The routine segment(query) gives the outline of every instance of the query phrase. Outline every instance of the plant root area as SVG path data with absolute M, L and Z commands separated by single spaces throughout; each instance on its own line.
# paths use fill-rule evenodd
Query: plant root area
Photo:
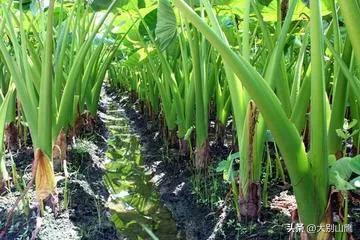
M 69 143 L 67 164 L 69 175 L 67 181 L 62 172 L 56 172 L 58 199 L 58 209 L 55 213 L 51 207 L 45 207 L 43 216 L 40 217 L 39 206 L 35 198 L 34 187 L 30 189 L 18 205 L 11 220 L 5 230 L 9 211 L 21 194 L 21 190 L 31 179 L 31 165 L 33 157 L 32 149 L 24 147 L 7 154 L 7 168 L 10 174 L 15 171 L 18 177 L 15 182 L 12 176 L 7 191 L 2 191 L 0 198 L 0 232 L 5 231 L 4 240 L 19 239 L 63 240 L 87 239 L 91 240 L 110 239 L 154 239 L 151 234 L 143 238 L 129 237 L 116 227 L 112 217 L 114 213 L 107 204 L 111 198 L 111 191 L 104 181 L 106 170 L 106 166 L 109 132 L 101 116 L 105 114 L 112 116 L 107 110 L 109 105 L 115 106 L 130 127 L 129 131 L 136 136 L 140 144 L 141 157 L 143 161 L 144 170 L 150 176 L 152 187 L 151 191 L 156 191 L 160 202 L 169 212 L 171 216 L 170 220 L 176 223 L 177 234 L 170 237 L 157 236 L 159 240 L 187 239 L 194 240 L 217 239 L 250 239 L 255 240 L 278 239 L 288 239 L 289 235 L 286 227 L 291 221 L 289 210 L 294 207 L 291 189 L 278 183 L 270 183 L 268 196 L 269 202 L 268 207 L 262 207 L 259 219 L 251 221 L 238 221 L 231 197 L 227 197 L 229 192 L 228 186 L 222 183 L 222 175 L 211 180 L 208 173 L 195 173 L 191 166 L 191 158 L 179 155 L 179 146 L 170 146 L 164 143 L 161 130 L 159 130 L 159 119 L 150 121 L 148 116 L 141 111 L 140 101 L 130 98 L 131 94 L 124 92 L 120 94 L 106 87 L 93 130 L 82 129 L 81 133 Z M 196 174 L 204 178 L 204 182 L 200 184 L 204 188 L 212 189 L 214 184 L 219 183 L 212 197 L 216 203 L 210 204 L 211 200 L 207 201 L 201 199 L 197 192 L 194 178 Z M 210 143 L 210 149 L 213 165 L 226 158 L 231 150 L 215 143 Z M 354 231 L 359 231 L 359 216 L 360 211 L 358 206 L 352 206 L 351 211 L 356 218 L 352 218 Z M 148 226 L 156 236 L 158 227 Z M 66 205 L 65 192 L 68 196 Z M 271 204 L 271 199 L 276 199 Z
M 60 172 L 55 174 L 57 182 L 58 203 L 55 209 L 50 207 L 46 206 L 42 217 L 40 217 L 39 205 L 35 197 L 34 187 L 30 188 L 25 196 L 18 205 L 3 238 L 8 240 L 15 239 L 41 239 L 45 240 L 62 239 L 93 239 L 97 240 L 104 239 L 122 239 L 109 219 L 109 211 L 105 208 L 105 204 L 109 195 L 104 185 L 102 178 L 104 171 L 103 158 L 106 147 L 106 130 L 101 121 L 98 120 L 93 133 L 83 131 L 75 140 L 68 149 L 68 161 L 67 165 L 69 174 L 66 188 L 64 174 Z M 11 154 L 16 167 L 16 174 L 21 177 L 18 179 L 20 187 L 15 186 L 13 179 L 10 182 L 10 191 L 3 192 L 0 197 L 0 232 L 4 231 L 5 226 L 10 208 L 14 205 L 16 200 L 21 194 L 20 188 L 31 180 L 31 165 L 33 158 L 33 150 L 29 148 L 22 148 Z M 65 208 L 64 194 L 66 190 L 68 197 L 67 203 L 68 207 Z M 10 154 L 7 154 L 9 171 L 11 168 Z

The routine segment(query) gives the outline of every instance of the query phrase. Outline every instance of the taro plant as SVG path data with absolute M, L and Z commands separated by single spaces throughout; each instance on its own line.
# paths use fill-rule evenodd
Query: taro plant
M 328 129 L 327 120 L 329 104 L 327 96 L 324 68 L 324 39 L 320 5 L 320 1 L 310 1 L 310 29 L 311 59 L 310 88 L 307 89 L 309 98 L 311 95 L 310 128 L 310 153 L 306 151 L 304 143 L 298 130 L 289 116 L 283 97 L 275 94 L 271 87 L 271 82 L 267 82 L 267 74 L 264 79 L 252 65 L 247 61 L 245 55 L 240 55 L 233 51 L 219 35 L 187 4 L 181 0 L 175 0 L 174 4 L 183 16 L 195 26 L 209 41 L 212 45 L 221 55 L 223 60 L 236 75 L 243 85 L 259 110 L 283 155 L 296 197 L 300 219 L 306 226 L 310 224 L 325 224 L 331 221 L 328 205 L 329 197 L 329 157 L 327 133 Z M 321 232 L 317 234 L 308 233 L 310 238 L 326 239 L 329 233 Z M 273 74 L 281 68 L 281 64 L 271 70 L 269 74 Z M 290 1 L 289 6 L 295 6 L 297 1 Z M 355 29 L 349 26 L 349 35 Z M 282 61 L 269 62 L 268 64 L 277 64 Z M 279 38 L 277 46 L 281 45 L 281 38 Z M 354 7 L 355 11 L 357 3 L 353 2 Z
M 88 7 L 81 4 L 74 4 L 72 9 L 67 12 L 63 6 L 55 4 L 55 0 L 51 0 L 43 13 L 38 16 L 30 14 L 20 6 L 18 19 L 12 9 L 3 11 L 4 18 L 2 32 L 8 36 L 8 41 L 12 44 L 13 51 L 8 48 L 4 38 L 0 39 L 0 51 L 9 72 L 14 83 L 23 114 L 29 128 L 34 148 L 33 177 L 35 181 L 37 198 L 40 202 L 52 195 L 56 195 L 54 171 L 52 159 L 54 151 L 60 148 L 61 153 L 66 152 L 66 144 L 59 143 L 58 138 L 65 140 L 64 134 L 70 127 L 74 126 L 80 114 L 85 110 L 84 105 L 94 114 L 94 107 L 99 100 L 100 90 L 107 68 L 119 43 L 111 47 L 106 47 L 103 41 L 106 37 L 100 38 L 100 45 L 94 45 L 94 40 L 117 1 L 112 2 L 107 11 L 99 17 L 95 12 L 91 13 Z M 68 18 L 55 18 L 54 10 L 58 10 L 64 15 L 69 14 Z M 111 25 L 107 24 L 102 33 L 106 36 Z M 95 72 L 96 67 L 99 71 Z
M 0 192 L 5 184 L 5 182 L 9 180 L 9 175 L 6 168 L 5 158 L 4 153 L 4 149 L 5 147 L 3 143 L 4 141 L 4 132 L 7 116 L 12 112 L 8 111 L 10 110 L 10 103 L 13 95 L 15 95 L 14 92 L 14 88 L 13 84 L 10 84 L 6 95 L 4 97 L 1 93 L 0 103 L 1 101 L 0 108 L 0 144 L 1 142 L 0 149 Z
M 265 137 L 265 125 L 261 115 L 259 115 L 256 105 L 251 101 L 248 95 L 238 79 L 234 77 L 234 72 L 230 68 L 225 61 L 225 67 L 229 84 L 238 139 L 239 148 L 241 157 L 244 161 L 240 161 L 240 186 L 239 188 L 240 214 L 247 217 L 255 218 L 258 216 L 260 208 L 260 181 L 261 165 L 263 156 Z M 282 54 L 285 45 L 286 35 L 289 30 L 291 21 L 297 2 L 293 0 L 287 13 L 285 21 L 282 27 L 278 31 L 277 41 L 278 45 L 272 49 L 272 40 L 264 27 L 264 36 L 269 43 L 267 47 L 270 54 L 269 61 L 274 64 L 268 64 L 265 70 L 265 78 L 272 88 L 279 90 L 279 98 L 284 106 L 289 106 L 290 102 L 290 93 L 282 90 L 288 89 L 285 74 L 283 68 L 279 68 L 274 63 L 283 61 Z M 250 63 L 250 36 L 249 29 L 250 19 L 249 14 L 251 1 L 246 1 L 245 6 L 244 18 L 248 23 L 244 22 L 242 39 L 243 43 L 242 54 L 247 62 Z M 204 5 L 213 27 L 218 36 L 229 46 L 228 42 L 208 1 L 203 1 Z M 258 20 L 263 23 L 261 16 L 257 16 Z M 282 76 L 277 82 L 276 75 Z
M 31 132 L 34 146 L 34 170 L 37 194 L 37 199 L 42 200 L 55 193 L 55 179 L 51 162 L 52 152 L 52 126 L 51 122 L 52 116 L 52 104 L 48 102 L 52 97 L 52 72 L 51 67 L 52 63 L 53 25 L 54 0 L 49 4 L 46 32 L 47 41 L 44 47 L 43 54 L 44 63 L 41 69 L 41 80 L 37 84 L 41 98 L 37 99 L 35 93 L 34 78 L 25 78 L 26 74 L 30 74 L 29 64 L 24 61 L 28 61 L 26 53 L 26 49 L 29 43 L 25 43 L 26 40 L 24 30 L 22 26 L 22 21 L 19 21 L 20 25 L 21 45 L 17 40 L 14 24 L 9 12 L 3 11 L 6 19 L 6 26 L 4 30 L 9 35 L 13 45 L 16 57 L 15 61 L 7 49 L 4 42 L 0 40 L 0 48 L 1 52 L 14 81 L 21 102 L 23 107 L 24 114 Z M 19 61 L 19 68 L 17 68 L 16 60 Z M 41 135 L 37 130 L 42 128 Z M 21 20 L 23 20 L 23 14 L 21 14 Z M 40 69 L 38 65 L 36 70 Z M 23 71 L 18 70 L 23 69 Z
M 306 226 L 310 224 L 323 225 L 331 222 L 334 211 L 330 206 L 334 197 L 331 191 L 334 187 L 344 193 L 333 180 L 332 162 L 333 156 L 340 160 L 348 154 L 344 148 L 344 134 L 352 148 L 351 156 L 356 155 L 359 147 L 358 124 L 339 135 L 345 122 L 359 119 L 359 77 L 357 64 L 359 48 L 357 42 L 359 33 L 355 23 L 359 21 L 359 4 L 355 1 L 300 1 L 296 0 L 282 1 L 208 1 L 159 0 L 158 5 L 148 3 L 146 8 L 132 8 L 133 21 L 140 19 L 137 30 L 129 33 L 126 52 L 120 62 L 121 66 L 113 65 L 112 75 L 118 78 L 118 84 L 129 88 L 134 96 L 140 98 L 150 115 L 159 114 L 167 140 L 173 142 L 179 139 L 181 152 L 185 140 L 191 144 L 195 139 L 195 167 L 206 169 L 211 138 L 212 120 L 216 121 L 218 140 L 224 132 L 224 125 L 232 119 L 240 165 L 238 181 L 232 179 L 232 189 L 239 217 L 254 218 L 259 217 L 261 190 L 266 202 L 267 183 L 261 188 L 261 173 L 265 164 L 267 179 L 271 174 L 271 159 L 269 151 L 275 151 L 277 176 L 284 182 L 288 173 L 296 196 L 300 220 Z M 328 237 L 329 233 L 320 232 L 307 237 L 323 239 Z M 274 140 L 274 144 L 265 149 L 267 134 Z M 338 207 L 339 212 L 343 210 L 344 200 Z M 263 163 L 264 156 L 267 156 L 267 163 Z M 220 146 L 225 139 L 219 139 Z M 286 169 L 281 165 L 284 159 Z M 347 221 L 340 217 L 342 223 Z M 342 18 L 346 27 L 341 24 Z
M 12 95 L 12 96 L 9 103 L 7 116 L 5 122 L 5 133 L 4 139 L 5 147 L 11 150 L 11 149 L 15 149 L 18 143 L 18 134 L 16 120 L 16 93 Z M 12 84 L 11 77 L 7 69 L 6 70 L 6 65 L 2 62 L 0 65 L 1 70 L 0 75 L 0 85 L 1 93 L 3 97 L 6 96 L 7 93 L 9 89 Z

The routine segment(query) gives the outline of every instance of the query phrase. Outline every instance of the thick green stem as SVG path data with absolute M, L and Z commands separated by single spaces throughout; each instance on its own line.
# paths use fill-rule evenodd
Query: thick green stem
M 360 46 L 359 42 L 360 36 L 360 30 L 359 26 L 360 20 L 360 9 L 359 2 L 355 0 L 339 0 L 338 2 L 343 16 L 350 39 L 354 49 L 354 54 L 359 64 L 360 60 Z
M 294 189 L 298 204 L 300 216 L 305 224 L 318 223 L 318 217 L 314 210 L 318 208 L 315 195 L 316 193 L 310 166 L 304 146 L 295 126 L 289 120 L 286 114 L 282 108 L 279 100 L 269 86 L 254 68 L 244 59 L 231 50 L 217 34 L 209 28 L 205 22 L 182 0 L 175 0 L 174 3 L 183 15 L 209 40 L 212 45 L 221 55 L 223 59 L 229 66 L 241 81 L 248 92 L 257 105 L 274 137 L 284 157 Z
M 338 135 L 336 131 L 338 129 L 342 129 L 344 121 L 345 114 L 346 104 L 348 93 L 348 81 L 344 75 L 343 71 L 339 71 L 335 83 L 332 104 L 332 111 L 328 133 L 328 137 L 329 153 L 331 154 L 335 154 L 342 150 L 342 139 Z M 351 61 L 352 49 L 349 39 L 347 39 L 345 43 L 344 49 L 343 53 L 342 58 L 347 65 L 349 65 Z
M 54 0 L 51 0 L 48 13 L 46 33 L 46 40 L 44 53 L 43 57 L 44 61 L 42 68 L 40 88 L 39 110 L 38 121 L 38 129 L 41 129 L 41 134 L 39 134 L 37 143 L 35 143 L 35 147 L 40 149 L 47 155 L 48 159 L 52 159 L 52 117 L 53 119 L 52 110 L 52 85 L 53 79 L 52 70 L 53 36 L 54 7 Z
M 328 159 L 326 119 L 326 104 L 325 100 L 326 96 L 325 89 L 324 66 L 323 59 L 324 52 L 323 47 L 324 44 L 323 39 L 322 21 L 321 17 L 320 4 L 320 0 L 311 0 L 310 3 L 311 15 L 310 26 L 311 48 L 311 116 L 310 120 L 311 124 L 310 131 L 311 129 L 311 153 L 310 158 L 312 166 L 312 170 L 316 194 L 315 194 L 319 209 L 313 209 L 316 214 L 317 222 L 321 221 L 327 205 L 328 199 Z

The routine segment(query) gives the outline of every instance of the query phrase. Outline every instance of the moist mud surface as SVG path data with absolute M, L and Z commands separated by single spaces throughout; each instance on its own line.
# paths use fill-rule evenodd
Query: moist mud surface
M 145 121 L 131 104 L 125 103 L 125 98 L 121 99 L 115 96 L 106 97 L 101 106 L 94 130 L 83 129 L 77 138 L 70 145 L 68 152 L 68 164 L 69 177 L 65 188 L 65 179 L 63 173 L 57 173 L 59 208 L 54 215 L 53 209 L 46 207 L 42 217 L 40 218 L 39 207 L 36 202 L 33 188 L 31 188 L 15 210 L 12 220 L 6 229 L 5 239 L 30 239 L 34 237 L 41 240 L 64 239 L 135 239 L 139 236 L 149 240 L 152 233 L 160 239 L 206 239 L 210 236 L 215 225 L 215 218 L 208 208 L 198 205 L 191 191 L 191 186 L 189 179 L 190 173 L 181 159 L 169 160 L 177 154 L 171 154 L 171 150 L 165 148 L 155 127 Z M 150 186 L 146 187 L 151 196 L 156 212 L 152 209 L 145 214 L 119 214 L 112 203 L 112 189 L 106 184 L 109 171 L 105 166 L 111 162 L 108 155 L 113 152 L 111 142 L 107 142 L 112 136 L 106 125 L 106 116 L 113 116 L 115 111 L 117 118 L 121 117 L 124 122 L 119 125 L 127 125 L 130 136 L 137 142 L 141 157 L 141 162 L 138 167 L 149 182 Z M 23 147 L 7 155 L 7 169 L 11 172 L 11 158 L 14 162 L 19 180 L 23 181 L 22 188 L 16 188 L 13 179 L 10 183 L 10 190 L 2 193 L 0 199 L 0 230 L 4 230 L 8 212 L 20 195 L 23 187 L 31 180 L 31 165 L 33 158 L 33 152 L 31 148 Z M 152 221 L 143 223 L 139 215 L 147 215 L 153 217 Z M 69 200 L 67 209 L 64 208 L 64 191 L 68 191 Z M 119 226 L 119 218 L 126 226 Z M 140 223 L 141 228 L 135 226 L 134 222 Z
M 179 159 L 179 156 L 171 153 L 172 150 L 167 149 L 161 140 L 161 135 L 158 131 L 155 124 L 144 119 L 137 109 L 137 105 L 129 102 L 128 97 L 121 97 L 118 95 L 109 93 L 108 101 L 113 111 L 112 116 L 115 112 L 129 124 L 128 130 L 136 139 L 131 141 L 136 141 L 140 146 L 140 155 L 142 164 L 149 180 L 158 192 L 159 199 L 162 205 L 164 205 L 170 213 L 170 217 L 174 219 L 178 230 L 176 235 L 168 236 L 163 236 L 157 232 L 153 232 L 161 239 L 206 239 L 210 236 L 215 225 L 215 218 L 209 209 L 198 204 L 195 197 L 192 193 L 191 184 L 189 181 L 190 173 L 185 164 L 187 159 Z M 172 219 L 169 221 L 160 221 L 159 224 L 172 225 Z M 177 150 L 173 148 L 173 153 Z
M 141 155 L 145 169 L 151 177 L 151 181 L 156 188 L 162 203 L 170 212 L 177 225 L 180 238 L 197 240 L 210 239 L 251 239 L 255 240 L 276 239 L 287 239 L 288 235 L 286 225 L 290 221 L 289 217 L 277 211 L 267 208 L 263 209 L 261 219 L 240 224 L 237 223 L 236 217 L 230 200 L 226 203 L 221 204 L 218 208 L 213 209 L 207 204 L 200 203 L 194 193 L 191 179 L 193 172 L 190 167 L 191 163 L 191 159 L 178 155 L 179 151 L 178 147 L 170 147 L 163 142 L 163 134 L 158 130 L 161 123 L 157 120 L 149 120 L 149 116 L 143 111 L 140 102 L 132 98 L 132 95 L 126 92 L 122 94 L 114 93 L 111 89 L 107 89 L 108 105 L 112 105 L 113 111 L 117 108 L 120 113 L 121 117 L 126 119 L 130 126 L 129 131 L 136 136 L 137 140 L 141 146 Z M 210 150 L 213 155 L 220 159 L 225 159 L 230 150 L 214 145 Z M 275 184 L 271 190 L 271 194 L 275 195 L 280 193 L 283 189 Z M 159 237 L 159 239 L 175 239 L 173 238 L 163 238 Z
M 164 240 L 186 239 L 193 240 L 216 239 L 251 239 L 255 240 L 276 239 L 288 239 L 286 225 L 291 222 L 289 217 L 277 210 L 262 208 L 260 219 L 239 224 L 230 198 L 226 198 L 215 208 L 200 202 L 194 191 L 192 177 L 194 173 L 191 167 L 191 158 L 178 155 L 178 147 L 171 147 L 163 142 L 163 133 L 159 131 L 161 122 L 157 120 L 148 121 L 149 117 L 142 111 L 140 102 L 133 99 L 129 93 L 115 93 L 110 89 L 106 89 L 93 129 L 82 129 L 78 137 L 69 144 L 67 165 L 69 174 L 67 182 L 62 172 L 57 173 L 59 209 L 46 208 L 43 217 L 39 217 L 39 207 L 36 203 L 33 188 L 31 188 L 19 205 L 6 231 L 6 239 L 31 239 L 32 235 L 42 240 L 63 239 L 157 239 Z M 30 148 L 25 147 L 7 154 L 7 169 L 11 173 L 11 158 L 14 161 L 18 178 L 10 181 L 10 191 L 2 192 L 0 196 L 0 233 L 4 228 L 9 210 L 19 196 L 26 183 L 30 182 L 33 153 Z M 210 150 L 215 162 L 225 158 L 231 150 L 213 144 Z M 277 182 L 269 185 L 269 199 L 280 196 L 284 189 Z M 229 190 L 224 188 L 223 197 Z M 63 194 L 67 191 L 68 201 Z
M 105 204 L 109 195 L 102 178 L 105 170 L 103 160 L 107 145 L 106 142 L 107 131 L 104 126 L 103 122 L 98 119 L 95 126 L 94 131 L 83 130 L 79 137 L 72 143 L 68 150 L 68 161 L 67 165 L 69 173 L 66 188 L 63 172 L 56 173 L 58 198 L 59 200 L 59 209 L 53 209 L 46 207 L 44 211 L 43 217 L 40 218 L 39 207 L 35 198 L 35 194 L 32 187 L 28 192 L 15 211 L 14 216 L 7 229 L 3 239 L 36 239 L 47 240 L 62 239 L 66 240 L 85 239 L 97 240 L 104 239 L 122 239 L 115 227 L 109 219 L 110 214 Z M 16 170 L 18 177 L 18 187 L 16 187 L 12 178 L 10 186 L 10 192 L 3 192 L 0 197 L 0 232 L 4 231 L 7 215 L 9 210 L 14 204 L 25 184 L 29 182 L 31 178 L 31 165 L 33 158 L 33 153 L 32 149 L 24 147 L 11 154 L 16 166 Z M 64 191 L 68 192 L 67 208 L 64 207 Z M 8 170 L 11 174 L 11 168 L 10 153 L 7 154 L 8 164 Z

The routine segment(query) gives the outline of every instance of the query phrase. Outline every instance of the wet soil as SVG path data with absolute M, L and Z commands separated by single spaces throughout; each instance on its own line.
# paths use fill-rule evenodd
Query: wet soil
M 131 93 L 124 92 L 120 94 L 107 88 L 107 93 L 110 97 L 112 102 L 116 102 L 123 113 L 122 116 L 128 120 L 130 125 L 130 130 L 136 134 L 142 146 L 141 150 L 146 170 L 151 172 L 152 180 L 160 195 L 160 200 L 170 211 L 178 227 L 187 239 L 201 240 L 206 239 L 244 239 L 259 240 L 276 239 L 281 240 L 289 238 L 288 226 L 291 221 L 288 209 L 282 209 L 272 208 L 270 202 L 286 193 L 293 199 L 292 190 L 289 185 L 284 186 L 283 184 L 276 181 L 269 182 L 268 193 L 269 207 L 262 207 L 260 218 L 256 221 L 238 221 L 233 207 L 229 200 L 222 201 L 216 208 L 210 206 L 206 203 L 201 203 L 194 192 L 194 185 L 192 181 L 194 173 L 191 169 L 191 159 L 179 155 L 179 151 L 178 147 L 170 147 L 163 142 L 162 134 L 159 130 L 159 119 L 151 120 L 143 110 L 141 102 L 132 97 Z M 216 144 L 211 144 L 210 150 L 213 163 L 216 167 L 216 162 L 226 158 L 233 149 L 231 142 L 228 138 L 226 146 L 220 146 Z M 352 218 L 353 228 L 356 232 L 358 228 L 357 213 L 357 207 L 351 209 L 355 211 Z M 228 190 L 223 187 L 221 196 L 225 196 Z M 231 135 L 232 130 L 228 128 L 226 131 L 227 135 Z M 289 201 L 286 206 L 295 204 L 293 200 Z M 209 129 L 210 135 L 215 129 Z M 355 238 L 359 234 L 354 231 Z
M 179 149 L 169 147 L 163 142 L 158 121 L 149 121 L 146 115 L 142 114 L 139 102 L 130 98 L 128 93 L 116 93 L 106 88 L 106 94 L 100 108 L 94 131 L 84 128 L 80 137 L 75 140 L 69 148 L 69 158 L 68 167 L 70 175 L 66 187 L 63 173 L 57 174 L 60 210 L 56 218 L 50 208 L 46 208 L 44 216 L 40 219 L 38 207 L 35 203 L 33 189 L 26 196 L 27 202 L 21 203 L 16 211 L 11 225 L 7 230 L 6 239 L 30 239 L 35 232 L 38 239 L 46 240 L 59 239 L 154 239 L 155 234 L 160 240 L 186 239 L 193 240 L 216 239 L 250 239 L 254 240 L 279 239 L 288 239 L 286 224 L 290 223 L 290 218 L 278 211 L 268 208 L 262 208 L 260 219 L 239 224 L 230 199 L 220 201 L 216 208 L 200 202 L 194 191 L 193 172 L 190 167 L 191 159 L 178 155 Z M 31 164 L 33 153 L 31 149 L 19 149 L 13 156 L 20 182 L 26 183 L 30 180 Z M 0 195 L 0 233 L 5 224 L 7 212 L 21 192 L 11 183 L 11 191 Z M 225 158 L 231 149 L 213 144 L 210 150 L 215 162 Z M 128 156 L 128 147 L 123 151 L 126 142 L 131 148 L 135 148 L 136 154 L 130 157 L 137 165 L 124 165 L 115 158 Z M 275 182 L 269 186 L 269 201 L 285 189 Z M 143 189 L 126 188 L 126 195 L 122 196 L 124 182 L 140 186 L 143 181 Z M 143 211 L 132 199 L 130 203 L 126 196 L 140 196 L 140 202 L 146 206 Z M 123 127 L 126 126 L 126 136 L 115 136 L 112 128 Z M 134 170 L 124 173 L 112 172 L 114 169 L 107 164 L 119 164 L 120 172 L 126 167 Z M 109 117 L 114 116 L 114 110 L 123 123 L 114 121 L 112 126 L 106 124 Z M 67 188 L 70 193 L 68 208 L 64 209 L 64 192 Z M 222 192 L 221 196 L 225 196 L 228 191 L 227 187 L 219 186 Z M 9 172 L 11 172 L 11 163 L 9 153 L 7 159 Z M 137 211 L 123 211 L 123 208 L 134 209 Z M 108 185 L 120 182 L 115 188 Z M 358 223 L 356 211 L 354 222 Z M 26 208 L 28 202 L 31 207 Z
M 210 207 L 209 204 L 202 204 L 194 193 L 192 178 L 194 173 L 189 166 L 191 165 L 191 159 L 178 155 L 179 149 L 175 147 L 167 147 L 162 140 L 162 134 L 159 130 L 159 121 L 151 121 L 141 112 L 140 102 L 129 97 L 131 94 L 125 93 L 119 94 L 107 88 L 107 93 L 113 102 L 118 103 L 119 107 L 123 111 L 123 115 L 130 122 L 131 130 L 137 135 L 142 146 L 142 155 L 146 169 L 152 176 L 152 181 L 156 187 L 160 195 L 160 200 L 170 211 L 178 227 L 184 234 L 187 239 L 195 240 L 212 239 L 250 239 L 254 240 L 277 239 L 287 239 L 288 235 L 286 225 L 290 221 L 289 217 L 277 211 L 266 208 L 263 209 L 261 219 L 257 221 L 239 224 L 230 200 L 221 204 L 215 209 Z M 213 145 L 210 150 L 215 160 L 225 159 L 230 150 L 222 146 Z M 273 196 L 280 193 L 283 189 L 275 185 L 269 189 Z
M 68 165 L 69 176 L 66 187 L 63 173 L 56 173 L 58 197 L 59 199 L 59 211 L 55 215 L 50 207 L 46 207 L 43 215 L 40 219 L 39 207 L 36 202 L 33 188 L 31 188 L 25 196 L 26 202 L 21 202 L 15 212 L 14 217 L 5 234 L 4 239 L 29 239 L 34 238 L 42 240 L 64 239 L 68 240 L 83 239 L 122 239 L 113 224 L 109 219 L 110 214 L 108 210 L 105 206 L 106 201 L 109 195 L 102 179 L 104 172 L 103 156 L 106 149 L 106 137 L 107 133 L 102 121 L 97 121 L 94 133 L 83 131 L 81 135 L 74 142 L 69 149 Z M 20 185 L 24 185 L 30 181 L 31 175 L 31 165 L 33 157 L 33 151 L 29 148 L 22 148 L 12 153 Z M 0 232 L 4 230 L 8 212 L 20 195 L 21 186 L 16 187 L 12 179 L 10 186 L 10 192 L 3 192 L 0 197 Z M 68 191 L 68 207 L 64 208 L 64 192 Z M 10 153 L 7 154 L 8 171 L 11 172 L 11 168 Z
M 133 102 L 126 96 L 108 92 L 109 96 L 111 102 L 116 102 L 124 117 L 129 123 L 130 127 L 129 131 L 136 135 L 141 147 L 141 156 L 145 170 L 150 176 L 151 181 L 159 193 L 160 201 L 171 213 L 172 218 L 174 219 L 179 230 L 179 239 L 185 238 L 188 239 L 208 239 L 216 223 L 216 219 L 206 206 L 198 205 L 195 197 L 192 193 L 190 178 L 191 173 L 186 165 L 186 159 L 181 159 L 175 153 L 177 149 L 167 150 L 161 139 L 161 134 L 158 132 L 156 124 L 146 121 L 137 109 L 137 104 Z M 166 238 L 158 236 L 161 239 L 176 239 L 174 238 Z M 163 223 L 167 225 L 172 223 Z
M 129 239 L 147 239 L 150 237 L 161 239 L 184 239 L 184 234 L 176 225 L 169 210 L 162 203 L 154 185 L 151 180 L 153 174 L 144 163 L 144 150 L 140 140 L 140 136 L 135 133 L 129 123 L 129 119 L 126 118 L 124 111 L 117 102 L 105 97 L 102 99 L 107 102 L 107 112 L 99 114 L 109 131 L 107 142 L 108 146 L 106 153 L 106 163 L 105 182 L 110 192 L 110 196 L 107 205 L 111 211 L 111 218 L 118 230 L 122 233 Z

